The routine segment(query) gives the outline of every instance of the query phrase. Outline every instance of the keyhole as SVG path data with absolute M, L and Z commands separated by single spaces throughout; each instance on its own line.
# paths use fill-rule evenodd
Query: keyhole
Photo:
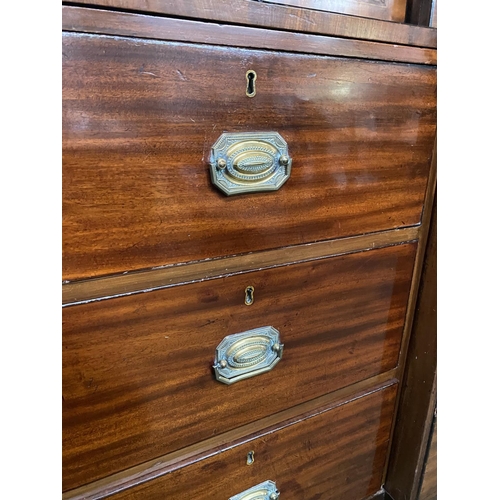
M 247 455 L 247 459 L 246 464 L 248 465 L 252 465 L 254 462 L 254 451 L 249 451 Z
M 256 94 L 256 86 L 255 81 L 256 83 L 257 76 L 256 72 L 252 70 L 248 70 L 246 74 L 247 84 L 246 95 L 249 97 L 254 97 Z
M 245 290 L 245 304 L 248 305 L 252 305 L 254 301 L 254 287 L 252 286 L 248 286 Z

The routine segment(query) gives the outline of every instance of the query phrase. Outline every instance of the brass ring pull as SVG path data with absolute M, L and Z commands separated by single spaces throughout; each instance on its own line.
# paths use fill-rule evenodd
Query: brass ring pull
M 280 343 L 279 331 L 271 326 L 266 326 L 244 332 L 226 336 L 216 349 L 214 366 L 215 376 L 218 381 L 228 385 L 269 371 L 277 364 L 282 357 L 284 345 Z
M 276 487 L 276 483 L 270 480 L 266 481 L 246 490 L 243 492 L 229 498 L 229 500 L 279 500 L 280 493 Z
M 286 181 L 290 177 L 292 160 L 289 155 L 286 141 L 276 132 L 264 132 L 258 133 L 250 132 L 248 133 L 223 133 L 212 147 L 210 162 L 210 168 L 212 183 L 227 195 L 253 192 L 278 190 Z

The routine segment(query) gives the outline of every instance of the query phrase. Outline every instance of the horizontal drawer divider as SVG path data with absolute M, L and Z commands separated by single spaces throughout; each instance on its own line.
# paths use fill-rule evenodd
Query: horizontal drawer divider
M 146 2 L 139 2 L 135 0 L 79 0 L 75 2 L 62 2 L 65 4 L 86 5 L 90 7 L 121 11 L 140 12 L 151 15 L 170 16 L 224 22 L 230 24 L 259 26 L 265 28 L 361 39 L 397 44 L 431 48 L 437 48 L 437 29 L 426 27 L 323 11 L 319 11 L 293 6 L 287 6 L 247 0 L 206 0 L 202 3 L 177 0 Z
M 398 383 L 396 376 L 397 368 L 362 381 L 307 402 L 285 410 L 183 449 L 149 461 L 129 469 L 88 484 L 73 490 L 66 491 L 62 496 L 62 500 L 99 500 L 164 475 L 235 447 L 292 425 L 386 388 Z
M 278 267 L 351 253 L 381 248 L 415 241 L 419 238 L 420 225 L 401 229 L 391 230 L 351 237 L 306 244 L 222 258 L 183 264 L 79 281 L 63 283 L 62 290 L 63 307 L 150 291 L 164 288 L 271 268 Z
M 62 17 L 62 30 L 105 35 L 119 36 L 191 43 L 198 43 L 233 47 L 252 48 L 321 55 L 431 65 L 437 65 L 437 50 L 433 49 L 383 43 L 326 36 L 232 25 L 227 25 L 187 20 L 77 7 L 63 6 Z

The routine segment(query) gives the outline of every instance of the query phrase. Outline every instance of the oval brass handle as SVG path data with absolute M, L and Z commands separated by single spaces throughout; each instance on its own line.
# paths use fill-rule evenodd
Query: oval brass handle
M 273 191 L 279 189 L 286 181 L 290 177 L 292 160 L 289 155 L 286 141 L 276 132 L 249 132 L 245 133 L 223 133 L 211 148 L 210 168 L 212 183 L 227 195 L 231 195 L 250 192 L 267 191 Z
M 214 369 L 217 380 L 228 385 L 269 371 L 277 364 L 282 357 L 284 345 L 280 343 L 279 331 L 271 326 L 266 326 L 239 333 L 226 336 L 216 348 L 215 356 Z
M 280 494 L 276 486 L 276 483 L 270 480 L 268 480 L 229 498 L 229 500 L 276 500 L 279 498 Z

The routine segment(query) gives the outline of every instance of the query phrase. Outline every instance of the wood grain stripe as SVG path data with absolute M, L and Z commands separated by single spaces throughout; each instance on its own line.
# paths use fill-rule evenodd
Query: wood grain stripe
M 295 423 L 299 419 L 304 420 L 320 414 L 396 384 L 395 369 L 344 388 L 294 407 L 275 414 L 175 452 L 167 454 L 134 467 L 80 487 L 63 493 L 62 500 L 99 500 L 172 472 L 209 457 L 217 455 L 258 437 L 264 436 L 285 428 Z
M 360 251 L 364 251 L 417 240 L 419 236 L 419 226 L 402 229 L 308 244 L 206 261 L 177 265 L 131 273 L 66 283 L 62 287 L 63 306 L 73 305 L 127 295 L 222 277 L 275 267 L 279 267 L 297 263 Z
M 63 6 L 62 21 L 63 30 L 98 34 L 115 35 L 172 41 L 176 41 L 238 47 L 277 50 L 291 52 L 360 58 L 431 65 L 435 65 L 437 61 L 436 50 L 398 45 L 393 45 L 361 40 L 349 40 L 341 38 L 247 27 L 218 24 L 110 11 L 98 11 L 86 8 Z
M 437 136 L 435 137 L 433 153 L 422 216 L 422 223 L 420 236 L 418 244 L 413 273 L 409 299 L 407 309 L 398 365 L 398 379 L 402 379 L 404 375 L 410 339 L 416 307 L 421 276 L 424 263 L 424 259 L 430 230 L 430 226 L 435 198 L 437 179 Z M 399 408 L 402 395 L 402 385 L 398 390 L 396 408 Z M 392 449 L 395 430 L 396 430 L 396 418 L 393 423 L 393 428 L 391 432 L 391 444 L 390 449 Z M 385 482 L 389 466 L 390 454 L 388 454 L 385 467 L 384 482 Z
M 141 0 L 81 0 L 77 3 L 108 8 L 146 12 L 151 14 L 175 16 L 194 19 L 203 19 L 241 25 L 251 25 L 288 31 L 311 33 L 326 35 L 432 48 L 437 48 L 437 33 L 435 29 L 398 23 L 358 17 L 289 6 L 273 5 L 253 0 L 191 0 L 187 2 L 183 0 Z

